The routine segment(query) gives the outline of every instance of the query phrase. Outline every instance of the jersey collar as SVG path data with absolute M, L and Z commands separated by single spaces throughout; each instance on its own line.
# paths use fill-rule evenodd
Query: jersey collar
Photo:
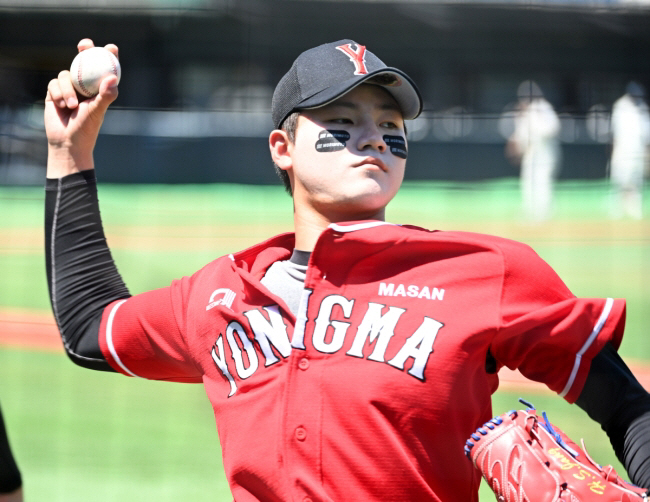
M 387 225 L 395 226 L 396 224 L 391 223 L 383 221 L 369 220 L 370 221 L 353 222 L 333 223 L 328 226 L 329 229 L 340 232 L 352 232 L 376 227 L 380 226 Z

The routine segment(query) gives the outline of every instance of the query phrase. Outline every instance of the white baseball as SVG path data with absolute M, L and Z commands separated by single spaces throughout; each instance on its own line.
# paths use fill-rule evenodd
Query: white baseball
M 81 51 L 74 59 L 71 66 L 70 71 L 72 82 L 77 92 L 86 97 L 91 97 L 98 94 L 101 81 L 105 76 L 113 74 L 117 77 L 118 83 L 121 77 L 121 67 L 118 59 L 113 53 L 102 47 L 95 47 Z

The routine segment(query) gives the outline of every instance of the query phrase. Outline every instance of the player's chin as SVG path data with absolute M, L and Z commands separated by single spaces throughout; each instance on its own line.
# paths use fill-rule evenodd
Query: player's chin
M 385 206 L 397 193 L 401 185 L 402 179 L 401 177 L 387 176 L 380 175 L 375 177 L 370 177 L 361 184 L 365 190 L 361 192 L 361 198 L 365 198 L 377 205 Z
M 393 198 L 397 192 L 397 188 L 383 185 L 379 183 L 365 183 L 362 189 L 356 191 L 350 192 L 341 198 L 339 202 L 342 206 L 347 206 L 350 210 L 360 214 L 372 214 L 383 211 L 386 206 Z

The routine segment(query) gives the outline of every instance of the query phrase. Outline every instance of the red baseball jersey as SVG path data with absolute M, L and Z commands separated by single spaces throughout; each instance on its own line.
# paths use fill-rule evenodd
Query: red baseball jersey
M 101 349 L 112 366 L 124 374 L 151 379 L 203 383 L 213 407 L 227 476 L 235 501 L 284 501 L 397 500 L 477 501 L 480 476 L 464 453 L 464 443 L 473 431 L 492 417 L 491 394 L 498 388 L 498 375 L 485 371 L 488 349 L 497 362 L 545 384 L 571 402 L 579 396 L 592 359 L 608 340 L 618 347 L 622 338 L 625 304 L 622 299 L 577 299 L 549 266 L 527 245 L 496 237 L 472 233 L 435 231 L 376 222 L 331 225 L 320 237 L 310 259 L 298 316 L 259 282 L 272 262 L 290 258 L 294 243 L 294 234 L 283 234 L 244 251 L 217 259 L 193 275 L 173 282 L 170 286 L 116 302 L 106 307 L 100 332 Z

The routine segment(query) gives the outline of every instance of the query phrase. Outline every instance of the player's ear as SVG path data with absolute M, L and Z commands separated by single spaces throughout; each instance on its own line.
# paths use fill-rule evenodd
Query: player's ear
M 291 157 L 293 145 L 289 139 L 287 131 L 276 129 L 271 132 L 269 138 L 269 146 L 272 159 L 276 166 L 282 170 L 288 170 L 292 165 L 292 157 Z

